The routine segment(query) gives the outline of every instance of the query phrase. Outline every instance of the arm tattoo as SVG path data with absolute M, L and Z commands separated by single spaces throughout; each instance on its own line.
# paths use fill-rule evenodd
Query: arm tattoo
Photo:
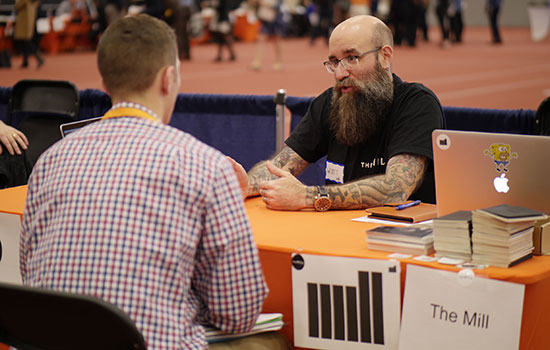
M 332 209 L 358 209 L 382 205 L 385 203 L 400 202 L 405 200 L 421 185 L 428 163 L 428 159 L 423 156 L 408 154 L 400 154 L 391 158 L 388 162 L 385 174 L 378 175 L 358 180 L 354 182 L 342 185 L 330 186 L 327 189 L 333 201 Z
M 282 150 L 271 159 L 274 165 L 288 171 L 294 176 L 298 175 L 310 164 L 302 158 L 293 150 L 289 146 L 285 146 Z M 259 185 L 263 182 L 276 179 L 276 176 L 272 175 L 267 169 L 265 165 L 265 161 L 262 161 L 251 168 L 249 172 L 248 171 L 249 185 L 248 196 L 255 196 L 259 195 Z

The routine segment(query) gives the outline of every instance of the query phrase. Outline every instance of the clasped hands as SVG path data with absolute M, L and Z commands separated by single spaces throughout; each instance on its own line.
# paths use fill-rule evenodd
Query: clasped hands
M 269 172 L 278 178 L 264 182 L 259 184 L 260 191 L 260 195 L 265 204 L 268 209 L 277 210 L 299 210 L 307 207 L 306 202 L 306 192 L 307 186 L 302 183 L 291 173 L 276 166 L 270 161 L 266 161 L 265 166 Z M 232 164 L 238 179 L 241 189 L 243 192 L 243 197 L 247 197 L 249 188 L 248 177 L 245 170 L 239 163 L 228 157 Z

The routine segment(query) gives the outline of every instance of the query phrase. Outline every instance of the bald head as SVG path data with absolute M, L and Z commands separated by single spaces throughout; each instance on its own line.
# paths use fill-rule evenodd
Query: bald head
M 364 15 L 352 17 L 342 22 L 334 28 L 329 41 L 329 45 L 334 42 L 345 40 L 348 41 L 352 41 L 359 45 L 367 47 L 381 47 L 388 45 L 393 48 L 393 37 L 389 28 L 379 19 L 377 17 Z

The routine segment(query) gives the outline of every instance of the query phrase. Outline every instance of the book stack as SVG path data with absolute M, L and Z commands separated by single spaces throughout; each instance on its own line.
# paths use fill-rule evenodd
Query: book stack
M 472 223 L 472 211 L 458 211 L 438 218 L 433 220 L 434 241 L 435 255 L 437 258 L 444 257 L 461 259 L 470 262 L 472 254 L 471 247 Z
M 516 206 L 504 205 L 500 205 L 492 207 L 473 211 L 472 216 L 473 229 L 472 240 L 472 261 L 477 264 L 483 264 L 501 267 L 509 267 L 526 260 L 532 257 L 534 248 L 533 243 L 533 228 L 536 221 L 546 218 L 545 214 L 528 208 Z
M 214 327 L 210 326 L 205 326 L 205 330 L 206 336 L 208 343 L 213 343 L 235 339 L 244 337 L 260 333 L 280 330 L 284 324 L 283 319 L 283 315 L 280 313 L 263 313 L 259 315 L 259 316 L 253 328 L 249 331 L 245 333 L 236 334 L 232 334 L 224 332 Z
M 381 226 L 367 231 L 367 241 L 369 249 L 400 253 L 404 254 L 421 255 L 427 255 L 434 253 L 433 242 L 433 232 L 432 228 L 426 227 L 411 226 L 405 227 Z

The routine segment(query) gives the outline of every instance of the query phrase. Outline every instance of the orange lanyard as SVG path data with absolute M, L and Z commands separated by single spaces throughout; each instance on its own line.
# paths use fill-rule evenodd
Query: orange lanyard
M 159 120 L 148 113 L 136 108 L 128 107 L 121 107 L 119 108 L 111 109 L 103 116 L 101 120 L 104 120 L 109 118 L 126 117 L 134 117 L 146 119 L 154 121 L 159 122 Z

